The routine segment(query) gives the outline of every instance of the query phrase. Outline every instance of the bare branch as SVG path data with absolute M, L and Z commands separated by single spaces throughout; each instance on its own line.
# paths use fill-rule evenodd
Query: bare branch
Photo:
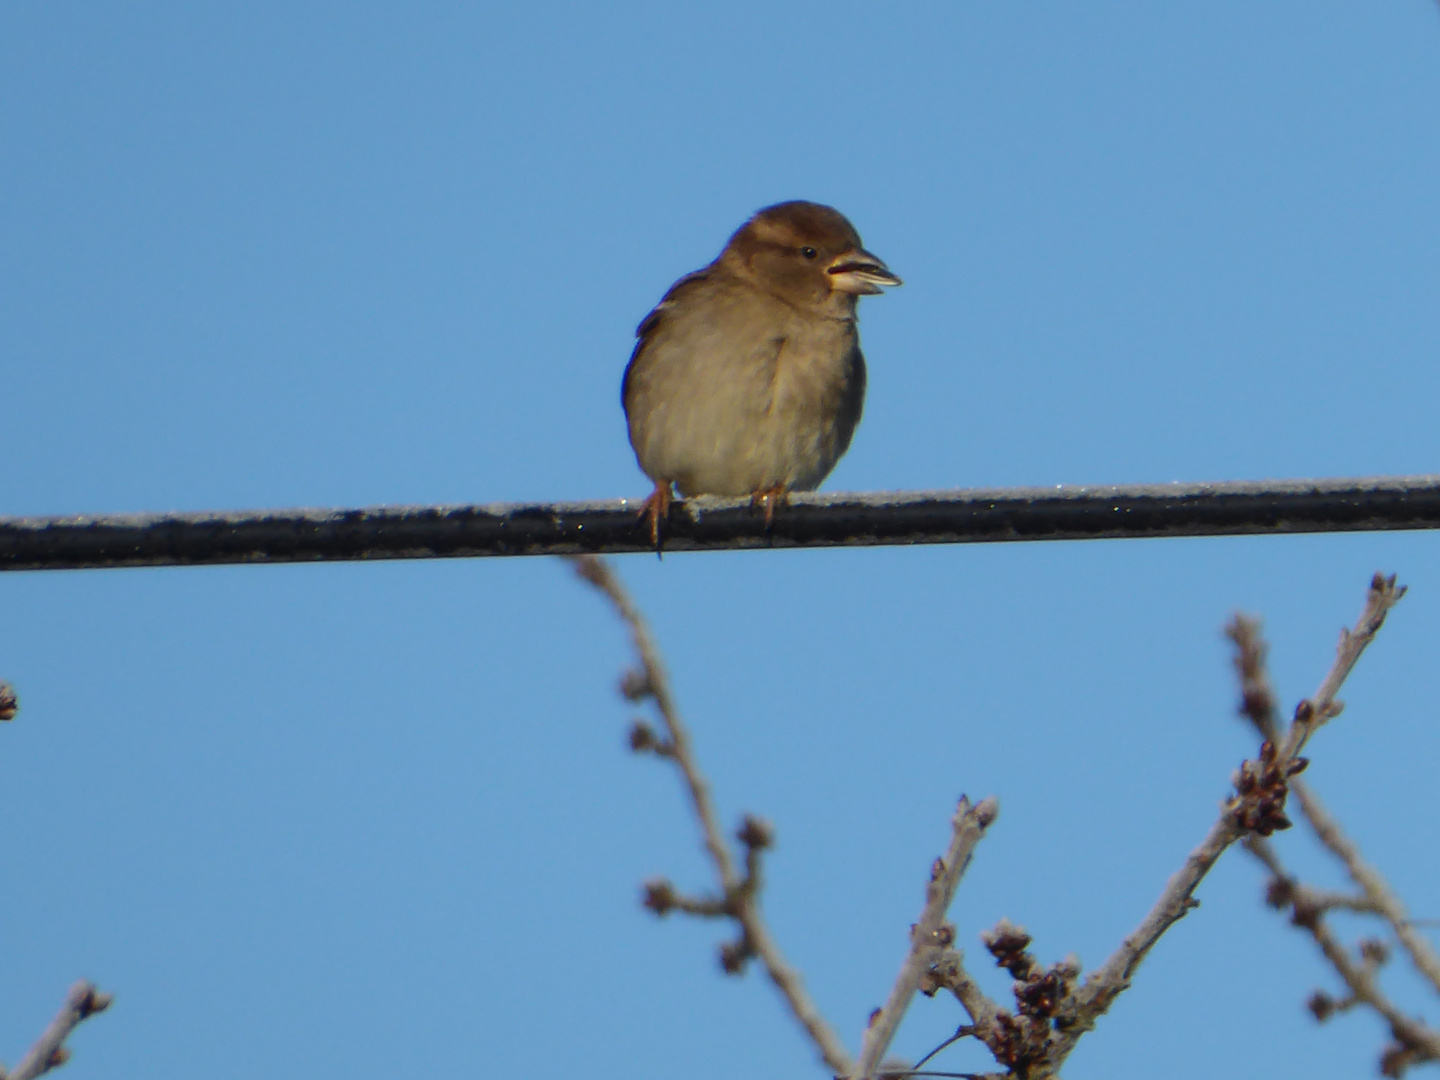
M 1097 1019 L 1106 1012 L 1117 996 L 1128 988 L 1136 968 L 1165 932 L 1198 905 L 1192 894 L 1225 850 L 1243 834 L 1232 813 L 1227 810 L 1220 817 L 1200 845 L 1191 852 L 1181 869 L 1171 877 L 1156 904 L 1137 927 L 1102 966 L 1091 974 L 1075 995 L 1074 1021 L 1056 1040 L 1050 1060 L 1056 1069 L 1065 1060 L 1082 1034 L 1093 1028 Z
M 649 696 L 654 702 L 669 739 L 667 752 L 680 770 L 702 830 L 704 841 L 726 892 L 738 886 L 740 879 L 720 825 L 707 784 L 695 761 L 688 733 L 673 697 L 663 663 L 644 619 L 606 561 L 594 556 L 576 556 L 569 559 L 579 576 L 601 591 L 610 601 L 631 632 L 632 641 L 642 668 L 639 677 L 627 676 L 621 691 L 633 701 Z
M 1271 876 L 1266 899 L 1270 907 L 1290 909 L 1292 923 L 1307 930 L 1348 989 L 1348 996 L 1338 1000 L 1319 990 L 1310 997 L 1309 1007 L 1318 1020 L 1360 1005 L 1368 1006 L 1388 1022 L 1394 1042 L 1381 1057 L 1381 1072 L 1388 1076 L 1399 1076 L 1412 1064 L 1439 1059 L 1440 1033 L 1400 1012 L 1379 988 L 1377 975 L 1389 952 L 1379 940 L 1361 942 L 1358 958 L 1338 939 L 1323 917 L 1332 909 L 1380 916 L 1390 925 L 1417 970 L 1440 992 L 1440 958 L 1415 929 L 1399 899 L 1380 875 L 1364 862 L 1357 847 L 1347 838 L 1315 794 L 1296 775 L 1307 763 L 1297 755 L 1314 731 L 1340 713 L 1344 705 L 1335 698 L 1346 678 L 1406 589 L 1378 572 L 1372 578 L 1364 610 L 1353 629 L 1342 630 L 1336 657 L 1314 697 L 1301 702 L 1277 752 L 1274 740 L 1268 738 L 1263 753 L 1271 763 L 1263 781 L 1270 784 L 1271 820 L 1289 824 L 1283 813 L 1284 795 L 1292 789 L 1318 838 L 1344 865 L 1362 894 L 1355 896 L 1305 886 L 1287 872 L 1263 833 L 1246 836 L 1245 848 L 1268 868 Z M 1257 661 L 1249 673 L 1241 660 L 1242 678 L 1264 680 L 1262 643 L 1250 647 Z M 1254 788 L 1259 788 L 1248 762 L 1239 775 Z M 1232 634 L 1243 654 L 1246 650 L 1245 634 Z
M 1407 1066 L 1425 1061 L 1440 1060 L 1440 1033 L 1401 1012 L 1381 990 L 1374 975 L 1382 958 L 1372 952 L 1366 957 L 1364 948 L 1358 961 L 1335 935 L 1323 918 L 1323 905 L 1313 893 L 1285 869 L 1271 844 L 1259 837 L 1247 840 L 1246 847 L 1273 874 L 1269 897 L 1284 897 L 1283 906 L 1289 906 L 1293 924 L 1307 931 L 1345 984 L 1353 1000 L 1339 1004 L 1342 1008 L 1357 1002 L 1369 1006 L 1385 1020 L 1398 1046 L 1388 1049 L 1382 1062 L 1382 1071 L 1389 1076 L 1398 1076 Z M 1311 1009 L 1322 1019 L 1326 1010 L 1312 997 Z M 1320 994 L 1319 1003 L 1329 1000 Z
M 923 976 L 954 941 L 954 928 L 945 923 L 945 917 L 961 878 L 970 861 L 975 846 L 998 814 L 998 802 L 990 797 L 974 807 L 963 795 L 952 821 L 952 839 L 946 854 L 933 865 L 920 918 L 912 929 L 910 947 L 897 979 L 884 1006 L 872 1019 L 864 1035 L 856 1076 L 860 1080 L 870 1080 L 893 1039 Z
M 1241 681 L 1241 699 L 1239 713 L 1251 721 L 1263 738 L 1272 742 L 1277 742 L 1278 722 L 1275 694 L 1269 680 L 1265 664 L 1268 649 L 1261 635 L 1259 621 L 1237 613 L 1224 631 L 1236 647 L 1236 654 L 1233 662 Z
M 1440 994 L 1440 958 L 1426 939 L 1416 932 L 1414 923 L 1409 918 L 1404 905 L 1381 874 L 1365 862 L 1357 846 L 1348 838 L 1311 789 L 1297 779 L 1291 783 L 1303 813 L 1320 840 L 1345 866 L 1353 882 L 1362 890 L 1368 909 L 1382 918 L 1388 923 L 1414 966 L 1436 992 Z
M 705 917 L 732 917 L 740 926 L 741 938 L 721 949 L 726 971 L 740 971 L 748 958 L 758 958 L 835 1075 L 860 1080 L 899 1075 L 884 1058 L 915 992 L 950 988 L 972 1019 L 955 1035 L 980 1037 L 1002 1067 L 1035 1078 L 1054 1077 L 1081 1037 L 1130 985 L 1136 969 L 1165 932 L 1199 904 L 1193 893 L 1227 848 L 1242 837 L 1263 845 L 1262 837 L 1291 825 L 1283 812 L 1287 794 L 1307 762 L 1297 755 L 1313 731 L 1340 712 L 1339 689 L 1405 589 L 1379 573 L 1372 579 L 1365 608 L 1354 629 L 1343 631 L 1335 662 L 1314 697 L 1301 703 L 1289 728 L 1281 733 L 1258 622 L 1238 615 L 1226 631 L 1237 647 L 1235 663 L 1241 682 L 1241 711 L 1265 738 L 1256 760 L 1244 762 L 1234 776 L 1235 794 L 1224 802 L 1218 819 L 1168 883 L 1140 924 L 1078 990 L 1072 986 L 1081 968 L 1073 957 L 1043 970 L 1028 950 L 1030 936 L 1005 921 L 982 937 L 997 962 L 1015 977 L 1016 1013 L 1004 1010 L 985 995 L 965 969 L 945 915 L 974 847 L 998 811 L 993 799 L 973 807 L 963 798 L 952 822 L 952 842 L 945 858 L 936 861 L 921 918 L 912 929 L 910 949 L 884 1006 L 872 1015 L 854 1072 L 846 1052 L 778 950 L 760 914 L 761 852 L 772 843 L 768 826 L 749 818 L 738 834 L 746 852 L 743 875 L 722 832 L 660 660 L 642 618 L 606 563 L 592 555 L 573 558 L 579 574 L 606 595 L 629 627 L 642 668 L 622 680 L 622 692 L 631 700 L 652 699 L 664 728 L 663 734 L 638 720 L 630 733 L 631 748 L 673 761 L 682 774 L 722 888 L 720 897 L 685 897 L 663 880 L 647 885 L 645 904 L 659 915 L 674 910 Z M 1345 860 L 1364 895 L 1304 892 L 1277 869 L 1276 878 L 1292 890 L 1285 898 L 1305 919 L 1359 1002 L 1377 1002 L 1396 1039 L 1383 1062 L 1387 1071 L 1437 1057 L 1440 1036 L 1398 1014 L 1380 995 L 1373 976 L 1385 957 L 1382 944 L 1368 943 L 1355 963 L 1322 924 L 1327 910 L 1378 911 L 1405 933 L 1415 964 L 1435 983 L 1440 965 L 1417 939 L 1398 902 L 1333 827 L 1326 842 Z
M 621 691 L 629 700 L 651 699 L 665 729 L 663 741 L 642 724 L 631 730 L 631 746 L 638 751 L 648 751 L 673 762 L 681 774 L 723 893 L 721 900 L 685 900 L 665 882 L 651 883 L 646 890 L 645 905 L 660 914 L 672 909 L 711 917 L 722 911 L 739 924 L 741 941 L 721 947 L 722 963 L 727 971 L 738 972 L 750 956 L 758 959 L 829 1068 L 838 1076 L 849 1076 L 854 1062 L 807 992 L 799 973 L 787 963 L 760 912 L 761 852 L 773 842 L 768 825 L 748 817 L 737 835 L 746 850 L 744 876 L 737 870 L 737 862 L 722 831 L 707 784 L 695 758 L 690 738 L 674 699 L 661 658 L 645 622 L 608 564 L 594 555 L 570 557 L 578 575 L 606 596 L 629 629 L 642 670 L 628 674 L 622 682 Z M 652 902 L 660 888 L 668 891 L 664 908 Z
M 1295 718 L 1278 758 L 1282 766 L 1297 756 L 1315 730 L 1341 713 L 1344 704 L 1336 700 L 1336 695 L 1358 660 L 1383 625 L 1388 612 L 1405 594 L 1407 586 L 1397 586 L 1394 574 L 1388 577 L 1376 572 L 1371 581 L 1365 606 L 1353 629 L 1342 629 L 1335 661 L 1315 694 L 1297 707 Z
M 669 881 L 664 879 L 654 879 L 645 883 L 642 892 L 642 906 L 662 917 L 673 911 L 704 918 L 731 918 L 731 905 L 725 898 L 705 897 L 690 897 L 679 893 Z
M 949 989 L 970 1017 L 974 1035 L 989 1046 L 1001 1008 L 979 986 L 964 967 L 962 954 L 956 949 L 947 949 L 941 955 L 927 975 L 937 989 L 942 988 Z M 927 992 L 929 988 L 922 984 L 922 991 Z
M 34 1080 L 52 1069 L 64 1064 L 71 1056 L 64 1044 L 69 1035 L 80 1022 L 108 1007 L 113 999 L 112 995 L 100 992 L 92 983 L 82 980 L 74 984 L 69 990 L 65 1003 L 23 1060 L 9 1074 L 3 1074 L 6 1080 Z
M 1240 838 L 1290 827 L 1283 811 L 1288 789 L 1306 762 L 1297 755 L 1312 731 L 1341 711 L 1335 695 L 1406 589 L 1377 572 L 1371 581 L 1364 609 L 1354 629 L 1343 631 L 1335 661 L 1313 698 L 1301 704 L 1279 750 L 1271 734 L 1275 732 L 1274 697 L 1264 665 L 1266 649 L 1256 621 L 1237 616 L 1226 631 L 1237 646 L 1236 667 L 1242 683 L 1242 711 L 1266 738 L 1257 761 L 1246 761 L 1236 775 L 1236 795 L 1226 801 L 1218 821 L 1169 882 L 1158 901 L 1139 926 L 1073 996 L 1073 1022 L 1053 1040 L 1049 1061 L 1057 1069 L 1085 1031 L 1090 1030 L 1118 995 L 1128 988 L 1136 968 L 1163 934 L 1197 904 L 1193 892 L 1228 847 Z
M 762 917 L 759 906 L 758 889 L 747 894 L 740 910 L 739 917 L 749 946 L 789 1006 L 794 1016 L 810 1036 L 827 1065 L 838 1075 L 845 1075 L 853 1068 L 850 1056 L 809 995 L 799 973 L 787 962 Z

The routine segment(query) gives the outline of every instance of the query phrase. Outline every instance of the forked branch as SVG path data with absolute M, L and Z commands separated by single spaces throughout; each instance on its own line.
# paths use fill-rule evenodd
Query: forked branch
M 1261 838 L 1248 839 L 1246 847 L 1270 871 L 1271 879 L 1267 889 L 1267 903 L 1274 908 L 1290 910 L 1292 924 L 1306 931 L 1347 988 L 1347 996 L 1338 1000 L 1319 990 L 1310 997 L 1309 1006 L 1317 1020 L 1324 1021 L 1333 1013 L 1364 1005 L 1375 1012 L 1387 1023 L 1393 1043 L 1382 1052 L 1380 1065 L 1383 1076 L 1400 1077 L 1409 1066 L 1440 1059 L 1440 1032 L 1401 1011 L 1381 988 L 1377 975 L 1389 956 L 1381 941 L 1363 940 L 1355 952 L 1342 942 L 1324 916 L 1328 911 L 1340 908 L 1325 894 L 1306 886 L 1286 870 L 1273 846 Z
M 747 816 L 736 836 L 746 851 L 743 874 L 720 825 L 707 784 L 695 757 L 690 737 L 673 696 L 664 666 L 646 623 L 607 563 L 594 555 L 570 558 L 578 574 L 607 598 L 630 631 L 639 667 L 623 678 L 620 691 L 629 701 L 650 701 L 664 728 L 659 734 L 641 721 L 631 731 L 631 747 L 672 762 L 681 775 L 721 888 L 717 896 L 698 898 L 683 897 L 668 881 L 656 880 L 645 885 L 644 904 L 659 916 L 674 911 L 733 920 L 739 928 L 739 938 L 720 947 L 721 964 L 728 973 L 740 973 L 750 959 L 758 959 L 833 1074 L 848 1076 L 853 1066 L 849 1054 L 808 993 L 798 972 L 786 961 L 763 918 L 760 907 L 761 854 L 774 840 L 768 824 Z
M 1389 1026 L 1393 1043 L 1381 1054 L 1381 1072 L 1388 1076 L 1400 1076 L 1409 1066 L 1440 1059 L 1440 1033 L 1396 1007 L 1380 986 L 1378 975 L 1390 951 L 1380 940 L 1366 939 L 1353 950 L 1341 941 L 1325 916 L 1337 910 L 1378 917 L 1388 924 L 1418 973 L 1440 993 L 1440 958 L 1407 916 L 1403 903 L 1376 869 L 1370 866 L 1308 784 L 1294 776 L 1289 784 L 1318 839 L 1342 863 L 1359 893 L 1352 894 L 1321 890 L 1303 883 L 1286 870 L 1274 846 L 1262 836 L 1247 836 L 1245 846 L 1271 873 L 1265 899 L 1271 907 L 1290 911 L 1291 923 L 1307 932 L 1346 987 L 1346 995 L 1339 999 L 1317 989 L 1308 1003 L 1317 1020 L 1360 1006 L 1376 1012 Z M 1292 770 L 1305 762 L 1296 755 L 1314 730 L 1342 712 L 1337 691 L 1406 589 L 1391 578 L 1377 573 L 1372 580 L 1365 609 L 1353 629 L 1342 630 L 1335 660 L 1314 696 L 1300 703 L 1277 756 L 1287 756 Z M 1258 623 L 1237 618 L 1232 634 L 1247 662 L 1237 661 L 1245 687 L 1268 687 Z M 1264 707 L 1241 709 L 1261 731 L 1267 731 Z M 1265 693 L 1245 693 L 1245 702 L 1263 701 Z
M 926 892 L 926 900 L 919 919 L 912 928 L 910 946 L 900 972 L 884 1006 L 873 1015 L 863 1037 L 861 1053 L 855 1076 L 857 1080 L 871 1080 L 893 1038 L 914 995 L 928 974 L 948 952 L 953 953 L 956 967 L 960 962 L 959 953 L 950 949 L 955 939 L 955 931 L 945 918 L 960 880 L 969 864 L 975 846 L 998 814 L 998 802 L 992 797 L 974 806 L 963 795 L 952 821 L 952 839 L 945 856 L 935 859 Z
M 1279 731 L 1273 694 L 1264 664 L 1265 648 L 1256 622 L 1238 616 L 1226 631 L 1238 648 L 1235 662 L 1241 681 L 1241 714 L 1250 719 L 1264 739 L 1258 758 L 1244 762 L 1234 776 L 1235 794 L 1223 804 L 1220 815 L 1205 838 L 1169 882 L 1155 905 L 1137 928 L 1073 996 L 1071 1018 L 1053 1039 L 1048 1061 L 1057 1071 L 1083 1033 L 1091 1028 L 1119 994 L 1129 986 L 1136 968 L 1163 934 L 1198 904 L 1193 892 L 1228 847 L 1240 838 L 1262 838 L 1291 826 L 1284 810 L 1288 791 L 1308 762 L 1297 755 L 1315 729 L 1341 713 L 1338 691 L 1406 588 L 1378 573 L 1372 579 L 1362 614 L 1353 629 L 1343 630 L 1336 658 L 1315 696 L 1301 703 L 1287 731 Z
M 1290 724 L 1282 729 L 1265 666 L 1265 647 L 1256 622 L 1238 616 L 1227 631 L 1237 647 L 1236 665 L 1241 681 L 1241 710 L 1264 740 L 1255 759 L 1244 761 L 1233 777 L 1234 789 L 1205 837 L 1167 883 L 1156 903 L 1108 959 L 1077 988 L 1080 965 L 1073 957 L 1044 969 L 1030 952 L 1030 935 L 1005 920 L 981 937 L 990 953 L 1014 978 L 1015 1011 L 1002 1008 L 983 993 L 966 969 L 945 915 L 976 844 L 995 817 L 999 806 L 992 798 L 973 806 L 963 798 L 953 820 L 950 850 L 933 865 L 925 902 L 899 974 L 883 1006 L 873 1014 L 854 1063 L 773 941 L 760 912 L 762 854 L 774 841 L 768 824 L 748 816 L 736 835 L 744 850 L 743 871 L 724 834 L 647 625 L 606 563 L 590 555 L 572 559 L 580 576 L 604 594 L 630 629 L 639 665 L 622 680 L 621 691 L 631 701 L 652 703 L 662 730 L 638 720 L 631 732 L 631 748 L 673 762 L 682 778 L 718 879 L 718 894 L 687 897 L 664 879 L 647 883 L 643 903 L 661 916 L 673 911 L 734 921 L 740 937 L 721 948 L 721 963 L 728 972 L 740 972 L 749 960 L 758 958 L 835 1076 L 858 1080 L 889 1080 L 919 1073 L 883 1060 L 915 992 L 952 991 L 971 1018 L 952 1038 L 976 1036 L 993 1054 L 1005 1075 L 1037 1080 L 1055 1076 L 1078 1042 L 1131 983 L 1136 969 L 1164 934 L 1198 904 L 1193 893 L 1229 846 L 1245 838 L 1256 852 L 1268 852 L 1263 838 L 1291 826 L 1284 809 L 1293 786 L 1326 845 L 1344 860 L 1361 892 L 1358 896 L 1304 892 L 1275 864 L 1271 866 L 1316 927 L 1324 911 L 1336 908 L 1379 913 L 1394 927 L 1422 973 L 1440 988 L 1440 962 L 1414 934 L 1388 887 L 1363 862 L 1296 777 L 1308 764 L 1299 754 L 1311 734 L 1343 708 L 1335 695 L 1405 590 L 1392 577 L 1374 576 L 1357 626 L 1343 632 L 1335 660 L 1315 696 L 1300 703 Z M 1390 1024 L 1397 1041 L 1386 1058 L 1390 1069 L 1440 1057 L 1440 1037 L 1387 1004 L 1375 985 L 1374 972 L 1383 959 L 1373 947 L 1356 963 L 1333 939 L 1317 933 L 1317 939 L 1350 987 L 1352 1000 L 1373 1005 Z

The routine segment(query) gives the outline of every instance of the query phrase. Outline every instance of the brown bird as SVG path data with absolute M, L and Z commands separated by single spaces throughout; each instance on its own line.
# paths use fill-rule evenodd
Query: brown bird
M 674 484 L 682 495 L 752 496 L 752 505 L 763 506 L 767 527 L 789 492 L 815 490 L 847 449 L 862 412 L 866 374 L 856 323 L 857 297 L 902 283 L 879 258 L 865 250 L 853 225 L 833 207 L 794 200 L 761 209 L 733 235 L 715 262 L 678 280 L 636 330 L 638 340 L 622 381 L 622 400 L 637 461 L 656 486 L 640 510 L 658 550 L 661 521 L 669 515 Z

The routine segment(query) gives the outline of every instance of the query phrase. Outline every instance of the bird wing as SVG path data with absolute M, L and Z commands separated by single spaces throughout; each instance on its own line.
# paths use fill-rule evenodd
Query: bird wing
M 697 285 L 708 278 L 711 268 L 707 267 L 684 275 L 674 283 L 656 306 L 641 322 L 637 328 L 635 336 L 643 342 L 659 324 L 667 312 L 679 302 L 685 292 L 690 291 Z
M 669 313 L 681 300 L 684 294 L 691 291 L 707 279 L 711 266 L 684 275 L 674 283 L 651 312 L 641 321 L 636 330 L 637 341 L 622 380 L 621 397 L 622 405 L 628 407 L 632 375 L 638 358 Z

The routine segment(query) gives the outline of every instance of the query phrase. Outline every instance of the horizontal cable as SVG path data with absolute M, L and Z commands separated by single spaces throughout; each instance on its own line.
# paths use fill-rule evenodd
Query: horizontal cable
M 747 500 L 693 499 L 676 503 L 663 531 L 666 551 L 1298 533 L 1440 528 L 1440 475 L 1362 479 L 792 495 L 769 529 Z M 0 570 L 19 570 L 628 552 L 652 550 L 633 499 L 589 502 L 47 517 L 0 517 Z

